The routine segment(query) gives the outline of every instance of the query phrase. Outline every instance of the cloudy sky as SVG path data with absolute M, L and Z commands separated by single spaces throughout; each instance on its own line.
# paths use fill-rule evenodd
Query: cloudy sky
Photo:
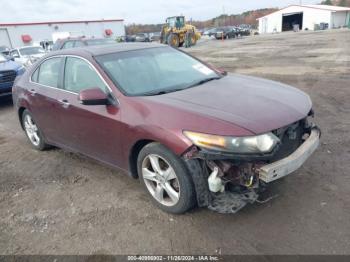
M 220 0 L 1 0 L 0 22 L 20 22 L 76 20 L 120 18 L 125 19 L 125 24 L 134 23 L 162 23 L 168 15 L 169 16 L 184 14 L 188 19 L 202 20 L 214 17 L 223 13 L 234 14 L 249 10 L 268 7 L 284 7 L 290 4 L 298 4 L 301 2 L 304 4 L 312 4 L 320 2 L 320 0 Z

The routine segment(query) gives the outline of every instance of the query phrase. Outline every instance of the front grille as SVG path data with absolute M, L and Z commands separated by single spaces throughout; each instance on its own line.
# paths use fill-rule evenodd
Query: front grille
M 304 119 L 297 122 L 282 128 L 273 131 L 274 134 L 280 139 L 281 143 L 277 151 L 274 156 L 271 160 L 272 162 L 277 161 L 288 156 L 296 150 L 303 142 L 303 135 L 307 132 L 306 123 L 306 119 Z
M 16 77 L 16 71 L 12 70 L 7 70 L 9 71 L 0 71 L 0 83 L 3 83 L 14 82 L 14 81 Z

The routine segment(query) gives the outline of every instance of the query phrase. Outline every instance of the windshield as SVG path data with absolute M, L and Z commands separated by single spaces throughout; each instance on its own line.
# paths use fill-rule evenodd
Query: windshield
M 6 56 L 3 56 L 0 52 L 0 62 L 5 62 L 8 60 L 4 57 Z
M 91 40 L 86 40 L 86 42 L 89 46 L 98 45 L 113 44 L 117 43 L 116 42 L 115 40 L 111 39 L 89 39 Z
M 181 52 L 169 47 L 160 47 L 156 48 L 152 48 L 104 55 L 96 57 L 97 62 L 101 65 L 116 85 L 119 86 L 126 95 L 137 96 L 157 94 L 161 92 L 170 92 L 191 87 L 202 81 L 219 77 L 215 72 L 197 60 Z
M 38 54 L 42 54 L 46 52 L 45 51 L 42 47 L 26 47 L 28 48 L 23 48 L 19 49 L 20 52 L 22 56 L 26 56 Z

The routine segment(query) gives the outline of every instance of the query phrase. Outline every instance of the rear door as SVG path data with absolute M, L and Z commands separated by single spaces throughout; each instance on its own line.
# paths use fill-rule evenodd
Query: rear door
M 27 90 L 30 107 L 30 111 L 32 112 L 34 119 L 44 134 L 45 138 L 50 142 L 56 143 L 59 139 L 59 135 L 60 125 L 56 118 L 60 105 L 57 100 L 60 87 L 59 81 L 64 59 L 61 57 L 53 57 L 44 61 L 34 72 L 31 77 Z
M 60 91 L 59 100 L 61 104 L 60 110 L 61 134 L 65 146 L 82 153 L 113 165 L 120 166 L 121 152 L 120 127 L 120 112 L 118 107 L 113 105 L 106 106 L 104 105 L 83 105 L 79 102 L 78 97 L 79 92 L 86 89 L 99 88 L 107 94 L 111 94 L 111 90 L 92 64 L 83 58 L 68 56 L 65 62 L 63 82 L 64 90 Z

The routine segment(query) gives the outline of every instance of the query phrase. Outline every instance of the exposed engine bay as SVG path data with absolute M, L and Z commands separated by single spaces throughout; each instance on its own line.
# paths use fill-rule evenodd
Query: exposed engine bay
M 215 153 L 200 149 L 194 146 L 183 156 L 192 172 L 196 169 L 194 164 L 189 163 L 194 160 L 199 161 L 203 173 L 201 178 L 195 174 L 194 181 L 197 191 L 197 198 L 199 206 L 206 206 L 210 209 L 222 213 L 235 213 L 241 209 L 247 204 L 257 202 L 265 203 L 276 196 L 271 196 L 263 198 L 262 194 L 266 189 L 268 183 L 280 178 L 298 169 L 314 151 L 318 146 L 320 134 L 319 129 L 309 122 L 308 117 L 285 127 L 272 131 L 279 138 L 280 142 L 273 151 L 267 154 L 251 155 L 234 155 L 226 153 Z M 204 179 L 206 181 L 201 183 L 196 179 Z

